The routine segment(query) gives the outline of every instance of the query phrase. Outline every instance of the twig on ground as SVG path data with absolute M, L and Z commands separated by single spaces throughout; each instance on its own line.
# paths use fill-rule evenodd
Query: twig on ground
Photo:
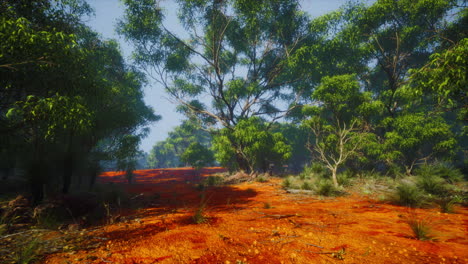
M 6 235 L 2 237 L 0 237 L 0 240 L 5 238 L 13 236 L 22 234 L 32 232 L 40 232 L 51 231 L 47 229 L 31 229 L 33 230 L 29 230 L 25 231 L 12 234 Z
M 307 245 L 319 248 L 323 249 L 325 247 L 323 247 L 316 245 L 308 243 L 305 244 Z

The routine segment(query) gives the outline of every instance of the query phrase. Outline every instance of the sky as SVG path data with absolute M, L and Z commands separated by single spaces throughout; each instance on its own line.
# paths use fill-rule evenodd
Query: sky
M 151 106 L 155 111 L 155 113 L 162 116 L 161 120 L 150 125 L 151 132 L 142 142 L 140 146 L 142 151 L 149 152 L 154 144 L 159 141 L 163 141 L 167 136 L 169 132 L 179 125 L 185 117 L 175 111 L 176 106 L 168 100 L 168 96 L 165 92 L 163 87 L 155 83 L 150 83 L 144 90 L 146 104 Z M 88 18 L 86 22 L 89 26 L 102 35 L 103 39 L 116 39 L 120 44 L 121 50 L 128 63 L 131 63 L 130 57 L 132 52 L 132 48 L 130 44 L 125 42 L 125 40 L 116 33 L 115 28 L 119 19 L 123 17 L 124 11 L 124 5 L 118 0 L 87 0 L 95 12 L 95 16 Z M 347 2 L 346 0 L 302 0 L 301 5 L 303 10 L 309 13 L 313 18 L 327 13 L 338 8 Z M 181 36 L 182 28 L 178 24 L 175 13 L 177 6 L 172 0 L 161 0 L 161 6 L 167 10 L 166 16 L 168 28 Z M 374 0 L 368 0 L 369 3 Z

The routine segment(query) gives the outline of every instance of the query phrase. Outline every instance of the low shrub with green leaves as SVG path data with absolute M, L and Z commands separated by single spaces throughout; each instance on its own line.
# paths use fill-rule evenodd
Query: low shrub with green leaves
M 451 184 L 464 180 L 464 176 L 462 172 L 458 169 L 454 168 L 453 166 L 442 163 L 434 163 L 436 164 L 423 165 L 415 169 L 415 175 L 422 177 L 435 177 L 440 178 Z
M 439 177 L 439 176 L 428 174 L 423 174 L 418 176 L 416 186 L 428 193 L 433 195 L 440 196 L 444 195 L 448 192 L 449 188 L 447 184 L 444 179 Z
M 433 240 L 435 239 L 433 235 L 432 234 L 432 230 L 431 223 L 428 221 L 424 219 L 420 219 L 416 216 L 412 216 L 406 221 L 409 226 L 411 229 L 415 238 L 422 241 Z
M 326 196 L 337 196 L 341 194 L 341 192 L 336 188 L 331 180 L 327 179 L 322 179 L 318 181 L 317 181 L 314 188 L 315 192 L 319 195 Z
M 418 207 L 423 205 L 425 197 L 424 192 L 420 190 L 417 186 L 411 183 L 403 182 L 396 188 L 397 200 L 397 202 L 401 205 L 412 207 Z
M 23 264 L 27 264 L 32 263 L 38 259 L 38 253 L 41 247 L 41 243 L 36 239 L 32 239 L 34 240 L 26 241 L 24 245 L 19 248 L 18 252 L 16 252 L 13 256 L 14 263 Z

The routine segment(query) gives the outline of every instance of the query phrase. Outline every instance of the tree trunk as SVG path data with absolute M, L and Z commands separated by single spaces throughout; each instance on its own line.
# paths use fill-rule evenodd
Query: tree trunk
M 69 191 L 69 190 L 71 183 L 71 179 L 73 171 L 73 157 L 71 153 L 67 153 L 66 157 L 65 157 L 63 165 L 64 165 L 64 169 L 62 177 L 63 182 L 62 191 L 63 194 L 67 194 Z
M 241 153 L 236 153 L 236 160 L 240 170 L 245 173 L 248 174 L 250 174 L 252 172 L 248 162 L 243 156 Z
M 66 155 L 63 162 L 64 168 L 63 175 L 62 180 L 63 178 L 63 184 L 62 193 L 66 195 L 69 191 L 70 186 L 71 182 L 71 179 L 73 171 L 73 158 L 72 147 L 73 133 L 70 133 L 68 143 Z
M 43 160 L 33 160 L 28 169 L 28 174 L 30 185 L 30 189 L 32 197 L 32 204 L 35 205 L 39 204 L 44 198 L 44 189 L 46 173 L 46 166 Z
M 332 177 L 333 183 L 335 187 L 339 187 L 337 179 L 337 167 L 333 167 L 335 168 L 332 168 Z

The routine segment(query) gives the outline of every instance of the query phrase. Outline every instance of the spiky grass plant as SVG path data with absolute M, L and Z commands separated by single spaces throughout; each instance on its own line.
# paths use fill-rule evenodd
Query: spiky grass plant
M 38 256 L 38 252 L 40 249 L 41 244 L 40 243 L 37 239 L 33 239 L 33 240 L 26 242 L 21 248 L 20 247 L 18 252 L 16 252 L 13 256 L 14 263 L 23 264 L 28 264 L 33 262 L 37 260 Z
M 404 206 L 413 207 L 420 207 L 424 202 L 424 193 L 416 186 L 410 183 L 402 182 L 396 189 L 397 199 L 397 203 Z
M 411 229 L 415 238 L 422 241 L 426 241 L 435 240 L 435 238 L 432 233 L 432 224 L 428 221 L 425 219 L 421 219 L 414 215 L 411 215 L 409 219 L 407 219 L 407 223 Z
M 207 218 L 205 215 L 205 211 L 207 203 L 207 201 L 205 193 L 204 192 L 201 196 L 201 198 L 200 203 L 193 216 L 192 217 L 193 220 L 195 224 L 201 224 L 207 222 L 208 219 Z

